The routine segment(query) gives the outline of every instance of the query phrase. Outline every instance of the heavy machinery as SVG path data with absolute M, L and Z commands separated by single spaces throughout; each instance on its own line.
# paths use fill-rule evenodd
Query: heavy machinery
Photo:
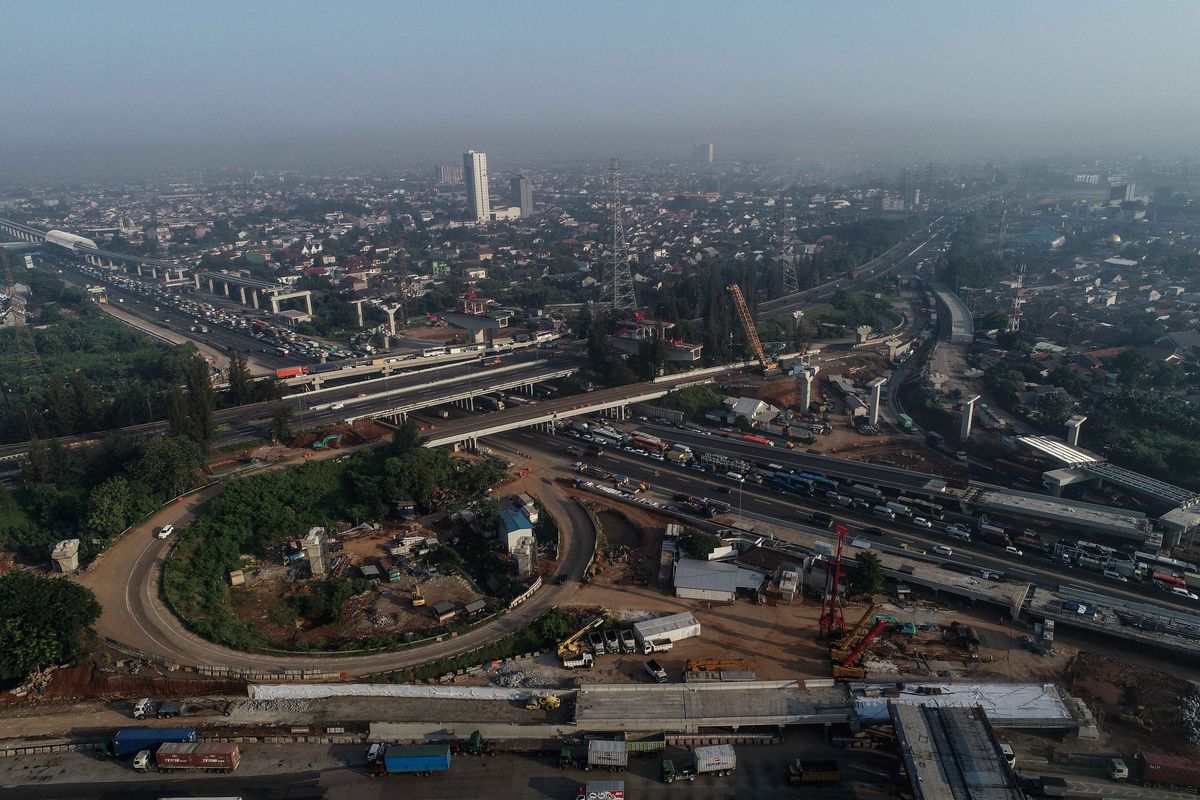
M 604 617 L 595 617 L 569 637 L 558 643 L 557 648 L 557 655 L 563 662 L 565 666 L 585 666 L 590 667 L 594 661 L 594 656 L 585 650 L 582 641 L 588 633 L 604 625 Z
M 474 756 L 485 756 L 492 757 L 496 755 L 496 749 L 493 743 L 486 741 L 479 730 L 474 730 L 466 743 L 457 745 L 452 748 L 453 754 L 458 755 L 463 753 Z
M 739 285 L 735 283 L 728 286 L 727 290 L 731 295 L 749 347 L 759 362 L 764 376 L 777 374 L 779 370 L 778 363 L 768 358 L 758 335 L 756 327 Z
M 699 658 L 686 660 L 685 672 L 709 672 L 721 670 L 749 671 L 749 663 L 743 659 L 728 659 Z
M 844 678 L 861 679 L 866 677 L 866 670 L 858 665 L 867 647 L 879 634 L 892 625 L 890 621 L 884 618 L 878 618 L 871 629 L 849 653 L 839 661 L 833 661 L 833 674 L 835 678 Z
M 411 603 L 413 607 L 418 607 L 426 605 L 426 600 L 421 591 L 419 583 L 414 588 Z
M 831 660 L 838 661 L 846 657 L 857 645 L 863 636 L 867 634 L 877 614 L 883 610 L 879 604 L 872 604 L 847 635 L 831 647 Z
M 842 563 L 845 540 L 850 531 L 845 525 L 836 524 L 834 529 L 838 537 L 838 544 L 832 569 L 826 568 L 825 590 L 822 600 L 822 611 L 819 621 L 820 631 L 826 636 L 836 636 L 845 632 L 845 622 L 843 612 L 841 591 Z
M 343 434 L 339 433 L 325 436 L 324 438 L 314 441 L 312 447 L 314 450 L 335 448 L 340 447 L 343 439 Z
M 558 709 L 561 705 L 561 699 L 556 695 L 551 694 L 545 695 L 535 695 L 531 696 L 525 707 L 527 710 L 534 711 L 542 710 L 549 711 Z

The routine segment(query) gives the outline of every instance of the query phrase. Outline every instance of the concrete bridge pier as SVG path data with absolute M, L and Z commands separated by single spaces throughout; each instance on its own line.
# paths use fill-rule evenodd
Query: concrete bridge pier
M 246 291 L 244 286 L 239 286 L 239 298 L 242 305 L 246 305 L 247 303 Z
M 259 293 L 257 289 L 253 289 L 251 293 L 252 306 L 256 309 L 260 309 L 260 304 Z

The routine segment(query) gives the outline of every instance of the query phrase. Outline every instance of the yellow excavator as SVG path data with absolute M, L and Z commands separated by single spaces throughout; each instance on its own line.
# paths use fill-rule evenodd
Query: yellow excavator
M 779 373 L 779 365 L 773 360 L 768 358 L 760 340 L 754 321 L 739 285 L 735 283 L 728 286 L 727 290 L 731 295 L 748 344 L 759 362 L 764 377 Z
M 557 644 L 557 654 L 567 668 L 582 667 L 591 668 L 594 664 L 594 655 L 586 650 L 583 644 L 584 637 L 591 631 L 604 625 L 604 617 L 595 617 L 573 634 Z
M 419 583 L 414 586 L 411 603 L 413 607 L 426 606 L 426 600 L 421 591 Z

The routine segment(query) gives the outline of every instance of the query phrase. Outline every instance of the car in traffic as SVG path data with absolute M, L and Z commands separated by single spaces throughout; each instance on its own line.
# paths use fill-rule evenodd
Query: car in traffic
M 914 526 L 930 529 L 933 527 L 931 522 L 925 518 L 919 517 L 914 517 L 911 521 Z
M 1175 596 L 1185 598 L 1191 600 L 1198 600 L 1200 597 L 1196 594 L 1183 587 L 1174 586 L 1170 588 L 1170 593 Z
M 157 539 L 167 539 L 174 531 L 174 526 L 171 524 L 167 524 L 157 529 L 155 534 Z
M 937 545 L 932 548 L 933 552 L 946 557 L 950 557 L 953 556 L 953 549 L 946 545 Z
M 1128 578 L 1113 570 L 1105 570 L 1103 573 L 1103 577 L 1109 578 L 1121 582 L 1128 582 Z
M 1011 545 L 1009 545 L 1004 548 L 1005 552 L 1015 555 L 1022 556 L 1024 555 L 1023 550 Z

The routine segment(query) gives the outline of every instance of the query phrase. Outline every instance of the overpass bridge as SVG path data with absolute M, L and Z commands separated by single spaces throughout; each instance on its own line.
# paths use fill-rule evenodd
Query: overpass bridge
M 100 247 L 92 240 L 79 235 L 55 229 L 46 231 L 7 219 L 0 218 L 0 231 L 20 241 L 35 244 L 52 244 L 75 255 L 96 266 L 114 268 L 119 265 L 135 270 L 138 275 L 144 275 L 147 271 L 155 279 L 162 278 L 166 285 L 177 285 L 186 281 L 184 274 L 190 268 L 184 263 L 106 250 Z

